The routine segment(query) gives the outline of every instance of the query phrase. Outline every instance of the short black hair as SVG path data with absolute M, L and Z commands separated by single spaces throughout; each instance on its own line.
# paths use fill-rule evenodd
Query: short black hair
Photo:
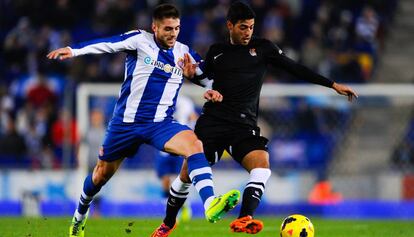
M 167 4 L 161 4 L 154 8 L 152 18 L 153 16 L 153 20 L 162 20 L 165 18 L 180 18 L 180 13 L 179 11 L 174 5 L 166 3 Z
M 250 6 L 240 1 L 235 1 L 237 2 L 232 3 L 228 11 L 227 18 L 227 20 L 231 22 L 232 24 L 236 24 L 239 20 L 243 20 L 254 19 L 256 16 L 255 12 L 254 12 Z

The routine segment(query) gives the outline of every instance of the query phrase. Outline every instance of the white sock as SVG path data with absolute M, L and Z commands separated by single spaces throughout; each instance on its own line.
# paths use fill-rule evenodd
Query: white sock
M 80 214 L 76 208 L 74 215 L 74 217 L 75 217 L 77 221 L 81 221 L 84 220 L 87 214 Z
M 208 208 L 211 203 L 215 197 L 216 196 L 212 196 L 208 198 L 207 198 L 206 202 L 205 200 L 204 207 L 204 208 L 206 212 Z
M 247 183 L 246 187 L 255 187 L 261 189 L 263 193 L 264 191 L 264 186 L 265 186 L 267 181 L 271 175 L 271 170 L 267 168 L 255 168 L 250 171 L 250 177 Z M 263 186 L 255 184 L 257 183 L 262 183 L 263 185 Z
M 171 188 L 172 189 L 177 192 L 181 194 L 183 193 L 188 193 L 190 188 L 192 184 L 193 183 L 186 183 L 182 182 L 179 176 L 172 182 L 171 186 L 170 191 L 171 192 Z M 174 196 L 175 196 L 174 193 L 171 193 Z M 185 195 L 187 196 L 189 194 Z

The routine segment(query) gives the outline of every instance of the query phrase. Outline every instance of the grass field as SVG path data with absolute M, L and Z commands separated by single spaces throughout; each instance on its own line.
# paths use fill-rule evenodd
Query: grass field
M 414 221 L 390 221 L 368 220 L 329 220 L 312 218 L 316 231 L 315 237 L 414 237 Z M 69 218 L 6 218 L 2 217 L 0 220 L 0 237 L 68 237 Z M 149 219 L 147 220 L 135 218 L 89 218 L 85 237 L 132 237 L 149 236 L 152 232 L 160 223 L 161 219 Z M 174 237 L 206 237 L 239 236 L 251 236 L 246 234 L 236 234 L 230 232 L 228 226 L 232 219 L 227 219 L 215 224 L 211 224 L 201 219 L 197 219 L 189 222 L 180 224 L 178 228 L 169 236 Z M 282 218 L 262 218 L 265 224 L 264 230 L 255 236 L 260 237 L 279 237 L 279 228 Z

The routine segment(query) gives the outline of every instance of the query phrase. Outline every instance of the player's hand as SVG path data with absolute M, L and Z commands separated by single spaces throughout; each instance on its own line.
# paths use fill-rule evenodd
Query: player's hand
M 353 90 L 353 89 L 345 85 L 340 84 L 336 83 L 334 83 L 332 87 L 338 94 L 343 95 L 348 97 L 348 101 L 350 101 L 351 102 L 355 97 L 355 99 L 359 97 L 358 96 Z
M 207 90 L 204 94 L 204 98 L 209 101 L 216 102 L 221 102 L 223 99 L 223 97 L 218 91 L 214 90 Z
M 191 79 L 192 78 L 195 76 L 197 66 L 199 65 L 197 64 L 192 64 L 191 59 L 188 53 L 185 53 L 184 56 L 184 65 L 180 68 L 182 68 L 184 77 Z
M 73 57 L 71 50 L 67 47 L 63 48 L 60 48 L 53 51 L 48 54 L 47 57 L 49 59 L 64 60 Z

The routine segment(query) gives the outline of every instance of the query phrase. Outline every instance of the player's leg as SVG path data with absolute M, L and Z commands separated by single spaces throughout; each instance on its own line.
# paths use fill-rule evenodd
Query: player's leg
M 151 237 L 165 237 L 169 235 L 176 225 L 176 219 L 179 211 L 183 206 L 188 196 L 191 185 L 191 180 L 188 174 L 187 162 L 188 161 L 184 160 L 180 173 L 177 177 L 172 183 L 169 191 L 166 210 L 166 214 L 162 224 L 154 231 Z
M 264 192 L 266 183 L 271 174 L 269 167 L 269 156 L 267 151 L 259 150 L 255 150 L 246 155 L 242 161 L 242 166 L 249 172 L 250 176 L 249 180 L 245 187 L 243 195 L 243 199 L 244 203 L 241 208 L 239 217 L 243 217 L 248 215 L 253 216 L 255 210 L 259 204 L 261 197 Z
M 168 202 L 172 203 L 172 199 L 177 200 L 177 196 L 183 198 L 181 202 L 177 205 L 167 205 L 167 222 L 169 226 L 163 223 L 153 232 L 152 237 L 167 237 L 175 227 L 175 221 L 178 211 L 182 206 L 186 199 L 189 186 L 188 184 L 192 182 L 199 193 L 205 205 L 206 211 L 206 216 L 208 220 L 214 222 L 221 218 L 221 216 L 237 204 L 240 193 L 236 190 L 232 190 L 221 197 L 214 197 L 213 185 L 211 169 L 204 155 L 202 144 L 195 135 L 188 127 L 175 123 L 170 123 L 159 128 L 158 135 L 153 138 L 151 142 L 156 148 L 165 150 L 168 152 L 180 155 L 186 158 L 184 163 L 187 168 L 181 169 L 185 171 L 180 174 L 181 178 L 177 178 L 172 185 L 173 191 L 170 192 Z M 214 204 L 214 208 L 209 207 Z M 191 177 L 191 172 L 193 172 Z
M 167 198 L 166 218 L 164 219 L 164 223 L 171 228 L 175 225 L 176 219 L 179 211 L 183 206 L 182 213 L 184 210 L 184 204 L 189 192 L 191 185 L 191 181 L 188 176 L 187 167 L 187 163 L 183 158 L 160 151 L 156 158 L 156 168 L 157 176 L 161 179 L 163 192 L 165 198 Z M 170 180 L 172 174 L 179 174 L 182 173 L 182 179 L 179 175 L 172 183 Z M 184 168 L 182 167 L 184 164 Z M 184 180 L 185 182 L 181 181 Z
M 126 125 L 117 125 L 111 124 L 108 128 L 101 151 L 99 153 L 99 159 L 92 173 L 85 178 L 83 187 L 77 208 L 75 211 L 70 228 L 69 237 L 84 237 L 84 230 L 88 213 L 89 207 L 93 199 L 93 198 L 113 175 L 119 167 L 124 158 L 135 153 L 141 143 L 136 137 L 136 132 L 133 126 L 129 127 Z
M 184 160 L 180 173 L 177 177 L 173 182 L 170 188 L 167 202 L 166 215 L 164 219 L 164 223 L 169 226 L 172 227 L 175 225 L 176 219 L 179 211 L 183 206 L 188 196 L 191 185 L 191 180 L 188 174 L 188 169 L 187 162 L 188 161 Z
M 203 152 L 203 148 L 202 143 L 191 130 L 186 130 L 178 133 L 165 144 L 165 151 L 180 155 L 186 158 L 187 161 L 189 177 L 197 190 L 203 202 L 205 210 L 206 218 L 211 222 L 215 222 L 221 219 L 221 217 L 236 205 L 240 194 L 237 190 L 233 190 L 219 197 L 215 197 L 214 192 L 214 187 L 212 177 L 212 172 L 209 164 Z
M 119 167 L 123 159 L 121 159 L 110 162 L 99 160 L 92 173 L 85 178 L 83 186 L 83 190 L 81 194 L 77 209 L 75 211 L 70 228 L 70 237 L 79 236 L 83 237 L 86 223 L 87 216 L 89 208 L 94 196 L 98 193 L 105 184 L 113 175 Z
M 265 185 L 271 174 L 269 167 L 269 156 L 266 147 L 267 139 L 260 137 L 251 137 L 240 142 L 234 146 L 233 157 L 243 157 L 240 162 L 243 167 L 249 172 L 250 176 L 243 193 L 242 206 L 240 211 L 239 218 L 233 221 L 230 226 L 233 232 L 243 232 L 253 234 L 258 233 L 263 227 L 263 223 L 259 220 L 253 219 L 254 213 L 260 202 L 265 189 Z
M 178 216 L 178 220 L 183 223 L 186 222 L 190 221 L 192 217 L 192 212 L 191 203 L 189 202 L 184 202 Z M 181 178 L 179 178 L 180 183 L 176 184 L 174 184 L 175 190 L 179 190 L 179 193 L 184 191 L 187 194 L 184 194 L 186 199 L 189 193 L 191 185 L 191 181 L 188 175 L 188 173 L 184 174 L 186 175 L 187 179 Z M 173 162 L 172 166 L 174 171 L 172 174 L 176 174 L 174 175 L 180 174 L 183 164 L 185 165 L 185 170 L 187 170 L 187 163 L 184 164 L 185 159 L 179 158 L 181 159 L 169 159 L 173 161 Z M 170 186 L 169 186 L 168 194 L 171 192 L 170 187 L 172 187 L 172 182 Z M 180 181 L 182 180 L 186 181 L 184 182 Z
M 166 211 L 166 215 L 163 222 L 172 228 L 175 224 L 179 210 L 183 207 L 188 195 L 191 184 L 191 180 L 189 176 L 188 171 L 187 161 L 184 160 L 181 168 L 179 176 L 175 179 L 170 189 L 167 204 Z M 210 164 L 214 164 L 221 156 L 224 150 L 224 146 L 222 146 L 220 142 L 216 143 L 218 139 L 214 139 L 211 141 L 205 138 L 205 142 L 203 142 L 204 153 L 206 156 Z

